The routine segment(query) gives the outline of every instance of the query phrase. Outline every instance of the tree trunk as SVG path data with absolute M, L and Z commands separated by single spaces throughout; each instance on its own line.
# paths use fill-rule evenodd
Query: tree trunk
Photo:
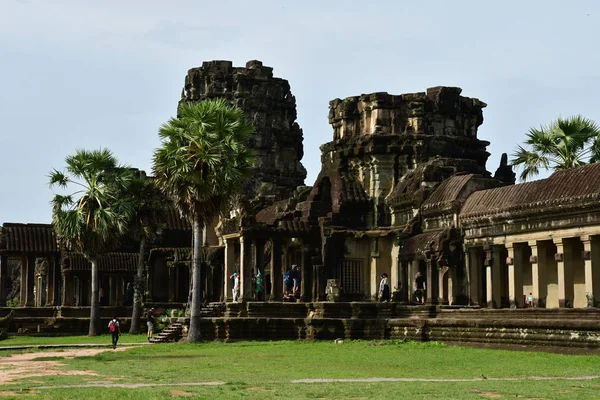
M 140 328 L 141 306 L 144 289 L 144 268 L 146 240 L 143 236 L 140 241 L 137 275 L 134 281 L 134 288 L 133 309 L 130 329 L 129 334 L 140 334 Z
M 198 341 L 201 339 L 200 334 L 200 314 L 202 301 L 201 284 L 201 267 L 202 255 L 201 251 L 202 247 L 202 225 L 198 217 L 194 215 L 193 226 L 193 239 L 192 282 L 192 299 L 191 306 L 190 325 L 187 339 L 189 343 Z
M 91 292 L 90 311 L 90 315 L 89 336 L 95 336 L 101 334 L 99 306 L 98 278 L 98 270 L 97 257 L 90 257 L 89 260 L 91 264 L 91 284 L 92 288 Z

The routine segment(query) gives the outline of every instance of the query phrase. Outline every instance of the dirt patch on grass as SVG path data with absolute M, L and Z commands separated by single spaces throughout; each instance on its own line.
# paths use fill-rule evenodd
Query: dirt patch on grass
M 110 349 L 76 349 L 60 351 L 14 354 L 8 357 L 4 357 L 0 358 L 0 385 L 9 384 L 13 384 L 20 380 L 25 378 L 61 375 L 83 375 L 94 376 L 98 374 L 90 371 L 80 371 L 60 369 L 64 364 L 56 360 L 59 359 L 71 359 L 76 357 L 89 356 L 93 356 L 106 351 L 124 351 L 130 347 L 121 347 L 114 350 Z
M 180 390 L 171 390 L 170 393 L 172 396 L 183 397 L 190 397 L 194 396 L 194 393 L 182 391 Z
M 500 394 L 491 392 L 484 392 L 479 395 L 488 398 L 500 398 L 504 397 Z

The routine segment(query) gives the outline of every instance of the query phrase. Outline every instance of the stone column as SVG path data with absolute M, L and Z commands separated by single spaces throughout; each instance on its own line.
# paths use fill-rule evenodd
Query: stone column
M 438 302 L 439 297 L 438 292 L 438 282 L 439 272 L 437 268 L 436 262 L 430 255 L 427 259 L 427 263 L 426 296 L 426 303 L 431 305 L 439 303 Z
M 446 273 L 448 273 L 449 269 L 447 265 L 439 265 L 438 268 L 438 304 L 448 304 L 449 297 L 447 292 L 444 289 L 444 281 L 446 278 Z
M 407 302 L 409 299 L 409 276 L 408 272 L 409 266 L 409 262 L 404 260 L 398 260 L 399 280 L 399 289 L 398 300 L 401 302 Z
M 588 307 L 596 307 L 600 294 L 600 278 L 599 274 L 600 264 L 600 244 L 596 239 L 592 240 L 592 236 L 583 236 L 581 239 L 583 243 L 584 249 L 582 256 L 584 260 L 585 276 L 585 287 Z
M 170 302 L 174 302 L 175 296 L 175 269 L 178 268 L 174 265 L 167 267 L 168 275 L 168 301 Z
M 8 256 L 2 254 L 0 257 L 0 306 L 5 306 L 6 302 L 6 281 L 8 273 Z
M 467 276 L 467 284 L 469 301 L 469 305 L 480 305 L 480 286 L 479 282 L 480 278 L 479 267 L 479 258 L 476 249 L 471 247 L 467 247 L 464 249 L 465 253 L 465 261 Z
M 271 291 L 269 301 L 281 301 L 283 294 L 283 286 L 282 263 L 282 241 L 278 238 L 271 238 Z
M 47 260 L 48 265 L 46 279 L 47 293 L 45 306 L 55 306 L 56 290 L 56 273 L 57 265 L 55 257 L 48 257 Z
M 309 284 L 309 279 L 310 257 L 308 251 L 310 250 L 303 244 L 301 259 L 302 257 L 300 271 L 301 275 L 300 290 L 300 301 L 305 302 L 309 301 L 309 295 L 310 291 Z
M 252 250 L 251 241 L 246 238 L 242 237 L 238 240 L 240 240 L 240 295 L 239 302 L 247 301 L 252 299 L 252 283 L 251 268 Z
M 402 284 L 400 276 L 400 267 L 399 252 L 400 248 L 397 240 L 394 240 L 391 251 L 391 264 L 389 281 L 390 289 L 390 295 L 392 301 L 400 301 L 400 293 L 402 289 Z
M 558 238 L 553 240 L 557 250 L 555 255 L 555 259 L 557 263 L 558 279 L 558 291 L 559 307 L 564 308 L 571 308 L 573 305 L 574 292 L 572 272 L 573 274 L 573 262 L 572 245 L 563 238 Z
M 522 277 L 523 263 L 523 248 L 519 246 L 516 246 L 512 243 L 507 243 L 506 246 L 508 254 L 506 262 L 508 270 L 509 299 L 511 308 L 519 308 L 523 306 L 523 281 Z
M 533 289 L 532 294 L 534 307 L 545 308 L 546 306 L 547 289 L 546 274 L 546 249 L 540 242 L 539 246 L 537 241 L 530 241 L 529 244 L 532 253 L 530 257 L 530 261 L 532 268 L 532 283 Z
M 146 282 L 147 294 L 145 297 L 145 301 L 148 302 L 152 302 L 153 287 L 152 280 L 154 265 L 150 263 L 147 264 L 146 273 Z M 192 280 L 191 279 L 189 280 L 190 284 L 188 290 L 191 289 Z M 188 297 L 189 299 L 189 295 L 188 293 Z
M 420 261 L 418 260 L 414 260 L 410 261 L 411 270 L 409 278 L 410 284 L 410 292 L 409 294 L 411 302 L 415 300 L 414 294 L 417 288 L 416 289 L 415 279 L 416 275 L 420 270 Z M 423 294 L 424 297 L 427 294 Z M 427 285 L 429 284 L 428 282 Z
M 500 251 L 497 246 L 488 246 L 486 249 L 486 257 L 485 261 L 486 267 L 486 299 L 488 308 L 501 308 L 501 295 L 500 290 L 501 286 L 500 273 L 501 264 L 500 255 Z
M 117 280 L 115 275 L 110 275 L 109 278 L 109 286 L 108 291 L 109 297 L 109 301 L 108 305 L 111 306 L 116 306 L 116 293 L 118 289 L 117 286 Z M 169 290 L 169 297 L 171 294 L 171 281 L 170 276 L 171 278 L 171 272 L 172 268 L 168 268 L 169 274 L 169 280 L 167 283 Z M 104 294 L 106 297 L 106 289 L 104 289 Z M 101 276 L 100 276 L 99 277 L 100 282 L 102 278 Z
M 371 239 L 371 246 L 370 279 L 370 292 L 372 300 L 378 300 L 380 278 L 379 278 L 381 274 L 379 270 L 380 266 L 380 261 L 378 245 L 378 238 Z
M 35 255 L 31 255 L 27 256 L 21 256 L 21 285 L 20 289 L 21 297 L 20 302 L 23 307 L 27 306 L 32 308 L 34 305 L 34 292 L 33 292 L 35 277 Z
M 233 279 L 230 278 L 235 271 L 235 243 L 234 239 L 225 239 L 225 250 L 224 273 L 224 292 L 222 297 L 222 301 L 227 302 L 231 302 L 233 299 Z

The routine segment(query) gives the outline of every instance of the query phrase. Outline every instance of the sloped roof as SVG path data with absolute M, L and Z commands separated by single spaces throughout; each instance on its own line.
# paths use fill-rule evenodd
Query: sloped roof
M 543 208 L 546 212 L 553 209 L 566 211 L 583 207 L 597 206 L 600 199 L 600 164 L 592 164 L 584 166 L 556 172 L 548 178 L 536 181 L 475 192 L 467 200 L 461 211 L 460 216 L 461 221 L 505 214 L 512 216 L 527 214 Z
M 476 175 L 473 174 L 467 174 L 463 175 L 455 175 L 445 180 L 440 184 L 423 204 L 422 209 L 424 212 L 447 208 L 456 200 L 466 184 Z
M 442 250 L 443 242 L 445 239 L 449 237 L 450 229 L 441 229 L 424 233 L 418 234 L 402 241 L 400 248 L 400 256 L 413 256 L 415 255 L 424 257 L 426 253 L 431 250 L 436 251 Z
M 98 267 L 99 271 L 107 271 L 134 272 L 137 270 L 138 260 L 138 253 L 122 253 L 114 252 L 100 255 L 98 258 Z M 63 266 L 68 269 L 74 271 L 87 271 L 91 270 L 91 265 L 87 259 L 82 255 L 78 253 L 74 253 L 70 252 L 65 254 L 62 261 Z
M 191 226 L 190 221 L 185 218 L 181 217 L 180 213 L 172 206 L 168 206 L 166 213 L 166 228 L 172 230 L 191 230 Z
M 18 252 L 53 253 L 59 251 L 56 237 L 51 224 L 31 224 L 9 223 L 4 223 L 0 230 L 0 251 L 5 252 Z

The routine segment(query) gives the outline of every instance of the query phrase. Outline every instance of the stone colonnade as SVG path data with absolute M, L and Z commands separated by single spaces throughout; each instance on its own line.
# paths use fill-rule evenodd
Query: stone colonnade
M 283 301 L 284 291 L 283 277 L 285 272 L 295 264 L 299 267 L 301 280 L 299 301 L 307 301 L 311 299 L 312 287 L 312 276 L 311 272 L 313 267 L 308 252 L 308 248 L 302 239 L 282 237 L 255 238 L 248 236 L 233 236 L 224 238 L 225 250 L 223 301 L 233 302 L 233 288 L 234 280 L 229 278 L 236 272 L 240 274 L 240 285 L 239 302 L 256 300 L 255 281 L 256 276 L 259 270 L 263 277 L 265 291 L 263 299 L 267 301 Z M 265 260 L 265 245 L 270 245 L 270 260 Z
M 589 234 L 574 234 L 555 232 L 554 236 L 526 237 L 507 237 L 501 241 L 496 238 L 488 238 L 466 246 L 465 251 L 466 265 L 470 276 L 469 295 L 471 304 L 496 308 L 511 307 L 572 308 L 593 307 L 597 305 L 600 294 L 600 237 Z
M 42 255 L 31 253 L 27 254 L 2 254 L 0 257 L 0 305 L 5 304 L 7 295 L 8 295 L 6 286 L 9 273 L 9 260 L 17 260 L 20 264 L 20 301 L 19 305 L 22 307 L 33 307 L 52 306 L 57 305 L 59 298 L 58 294 L 59 278 L 60 278 L 58 270 L 59 264 L 54 256 Z

